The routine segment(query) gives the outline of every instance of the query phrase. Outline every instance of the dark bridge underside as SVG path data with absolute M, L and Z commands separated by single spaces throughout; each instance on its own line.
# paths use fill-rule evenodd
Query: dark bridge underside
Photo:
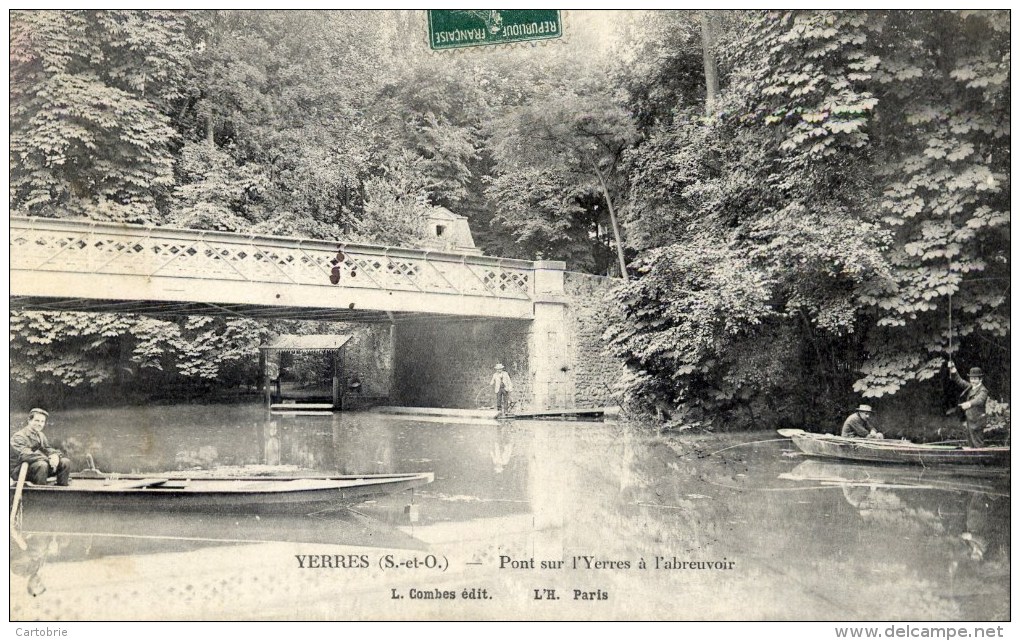
M 217 304 L 196 302 L 136 301 L 11 296 L 11 310 L 34 311 L 88 312 L 134 314 L 152 316 L 178 316 L 183 315 L 239 317 L 261 319 L 280 319 L 369 323 L 450 322 L 485 320 L 500 320 L 489 317 L 452 315 L 416 312 L 391 312 L 371 310 L 304 307 L 290 307 L 237 304 Z

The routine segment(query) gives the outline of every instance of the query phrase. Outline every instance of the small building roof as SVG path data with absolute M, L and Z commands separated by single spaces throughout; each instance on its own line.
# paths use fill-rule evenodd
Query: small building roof
M 457 214 L 442 206 L 434 206 L 429 210 L 428 217 L 430 219 L 443 220 L 467 220 L 467 217 L 462 215 Z
M 429 209 L 429 213 L 424 225 L 423 236 L 418 242 L 418 246 L 462 253 L 481 255 L 481 249 L 476 247 L 471 232 L 468 217 L 456 214 L 441 206 L 434 206 Z
M 351 335 L 310 334 L 308 335 L 281 335 L 260 346 L 259 349 L 270 351 L 329 351 L 341 349 L 353 337 Z

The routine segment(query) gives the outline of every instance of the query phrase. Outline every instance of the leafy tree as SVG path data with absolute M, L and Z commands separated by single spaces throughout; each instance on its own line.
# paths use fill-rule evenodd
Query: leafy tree
M 236 218 L 226 217 L 228 227 L 244 222 L 263 232 L 337 237 L 352 223 L 351 205 L 355 200 L 368 163 L 369 136 L 363 111 L 372 91 L 372 57 L 351 43 L 371 42 L 377 18 L 369 12 L 286 12 L 220 11 L 205 15 L 201 53 L 195 61 L 194 90 L 177 120 L 188 143 L 182 156 L 176 197 L 182 220 L 211 220 L 227 210 Z
M 392 174 L 397 166 L 403 174 L 414 173 L 434 204 L 453 206 L 467 197 L 470 182 L 480 169 L 482 137 L 481 125 L 488 111 L 484 89 L 485 83 L 474 82 L 480 72 L 461 59 L 421 57 L 416 59 L 417 65 L 407 65 L 405 61 L 391 60 L 392 67 L 383 76 L 367 114 L 374 132 L 372 153 L 374 164 L 382 168 L 384 174 Z
M 151 389 L 155 382 L 178 381 L 194 385 L 214 382 L 226 388 L 252 378 L 258 361 L 258 346 L 267 336 L 270 330 L 265 324 L 249 319 L 230 319 L 203 317 L 155 318 L 130 315 L 68 312 L 23 312 L 11 315 L 12 355 L 11 380 L 22 385 L 80 388 L 104 385 L 148 382 Z
M 590 237 L 598 229 L 584 223 L 586 202 L 604 213 L 597 222 L 606 221 L 613 232 L 620 273 L 626 276 L 626 265 L 616 212 L 623 198 L 626 177 L 620 170 L 623 152 L 636 141 L 637 134 L 631 115 L 622 107 L 623 97 L 607 91 L 607 87 L 591 77 L 566 72 L 563 77 L 536 84 L 524 104 L 505 108 L 491 123 L 488 149 L 496 164 L 486 193 L 497 209 L 496 222 L 512 233 L 517 243 L 548 258 L 568 259 L 572 268 L 590 269 L 594 267 L 590 247 Z
M 178 186 L 174 190 L 170 212 L 167 218 L 167 224 L 177 227 L 231 231 L 249 231 L 252 226 L 253 209 L 257 208 L 262 199 L 261 195 L 269 189 L 268 178 L 259 166 L 254 164 L 239 165 L 227 150 L 202 142 L 187 142 L 182 150 L 177 169 Z
M 92 386 L 114 379 L 118 375 L 116 361 L 118 349 L 114 341 L 129 330 L 132 324 L 126 317 L 112 314 L 92 315 L 70 313 L 22 312 L 12 314 L 10 319 L 11 341 L 10 350 L 12 354 L 10 376 L 13 383 L 63 384 L 69 387 Z
M 47 216 L 86 216 L 106 220 L 159 222 L 161 218 L 160 207 L 173 183 L 173 152 L 178 139 L 168 115 L 180 99 L 194 46 L 190 39 L 191 16 L 178 11 L 18 11 L 11 13 L 10 98 L 11 209 L 18 212 Z
M 620 63 L 614 70 L 614 84 L 627 90 L 629 108 L 634 115 L 639 131 L 647 134 L 655 125 L 668 125 L 677 116 L 692 117 L 691 107 L 709 103 L 709 84 L 705 75 L 715 69 L 717 94 L 719 81 L 719 61 L 731 57 L 728 48 L 734 43 L 738 32 L 746 28 L 746 11 L 655 11 L 635 12 L 637 26 L 620 55 Z M 706 58 L 706 51 L 712 54 Z
M 383 176 L 368 178 L 364 185 L 364 213 L 357 225 L 353 238 L 369 243 L 403 246 L 414 246 L 422 237 L 430 211 L 434 208 L 429 203 L 429 190 L 424 183 L 426 171 L 414 167 L 424 161 L 419 157 L 411 157 L 409 153 L 404 159 L 405 164 L 392 167 Z
M 914 381 L 930 379 L 939 372 L 947 352 L 962 350 L 963 359 L 985 365 L 1008 387 L 1010 251 L 1009 235 L 1010 165 L 1010 55 L 1009 18 L 1006 12 L 888 12 L 881 26 L 881 62 L 871 75 L 880 107 L 873 126 L 882 225 L 896 240 L 886 255 L 892 269 L 889 279 L 871 283 L 860 297 L 877 318 L 876 327 L 868 336 L 873 358 L 863 365 L 864 376 L 854 386 L 867 397 L 891 394 Z
M 956 334 L 994 343 L 1009 334 L 1004 312 L 1008 307 L 1006 214 L 1008 146 L 1008 41 L 1001 15 L 934 12 L 804 12 L 758 13 L 726 48 L 719 117 L 703 122 L 693 106 L 675 109 L 673 118 L 650 130 L 648 140 L 630 155 L 633 206 L 629 223 L 631 242 L 647 250 L 636 263 L 641 277 L 617 293 L 624 316 L 608 336 L 640 375 L 632 390 L 646 399 L 717 418 L 746 410 L 744 421 L 799 413 L 801 421 L 831 420 L 859 394 L 881 396 L 935 375 L 948 344 L 947 305 L 952 294 Z M 738 279 L 736 284 L 720 276 L 713 262 Z M 737 319 L 719 330 L 720 318 Z M 741 288 L 756 283 L 753 295 Z

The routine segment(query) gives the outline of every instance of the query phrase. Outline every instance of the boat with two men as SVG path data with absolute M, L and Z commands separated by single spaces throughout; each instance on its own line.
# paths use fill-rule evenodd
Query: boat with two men
M 801 452 L 810 456 L 851 461 L 927 465 L 978 465 L 1006 467 L 1010 465 L 1010 446 L 971 447 L 961 444 L 919 444 L 904 440 L 846 437 L 820 433 L 813 433 L 798 429 L 779 429 L 778 434 L 791 439 Z

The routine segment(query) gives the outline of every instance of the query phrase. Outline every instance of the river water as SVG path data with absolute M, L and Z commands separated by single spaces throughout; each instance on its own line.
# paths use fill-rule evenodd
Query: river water
M 154 472 L 188 469 L 273 472 L 315 471 L 350 474 L 431 471 L 436 480 L 428 486 L 335 512 L 305 516 L 44 511 L 25 502 L 22 525 L 26 551 L 12 543 L 11 610 L 12 620 L 426 619 L 891 620 L 1005 620 L 1009 619 L 1010 487 L 1008 470 L 929 470 L 907 467 L 842 464 L 805 458 L 773 433 L 665 436 L 615 423 L 556 421 L 472 421 L 394 417 L 368 413 L 267 417 L 259 406 L 207 405 L 65 411 L 52 416 L 46 432 L 81 467 L 88 452 L 104 472 Z

